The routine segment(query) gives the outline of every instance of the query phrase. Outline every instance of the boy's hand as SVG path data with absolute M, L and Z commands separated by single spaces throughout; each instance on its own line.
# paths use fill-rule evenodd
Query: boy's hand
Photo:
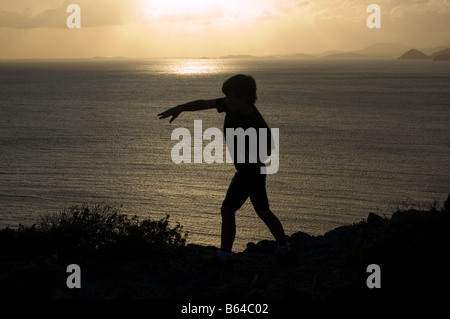
M 175 107 L 169 109 L 164 112 L 158 114 L 159 118 L 163 119 L 171 116 L 170 123 L 174 121 L 180 114 L 181 113 L 187 111 L 196 111 L 214 108 L 216 107 L 216 99 L 212 99 L 214 100 L 198 100 L 179 105 Z
M 179 115 L 182 112 L 180 108 L 178 106 L 169 109 L 163 112 L 158 114 L 158 115 L 160 119 L 164 119 L 171 116 L 169 123 L 173 122 Z

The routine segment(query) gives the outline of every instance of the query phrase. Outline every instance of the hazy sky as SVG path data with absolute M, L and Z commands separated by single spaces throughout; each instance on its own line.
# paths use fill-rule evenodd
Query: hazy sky
M 450 39 L 450 0 L 233 0 L 13 0 L 1 0 L 0 5 L 0 58 L 48 58 L 114 56 L 140 57 L 217 56 L 232 54 L 245 54 L 260 55 L 299 52 L 308 53 L 317 53 L 329 50 L 351 51 L 361 49 L 376 42 L 400 42 L 416 48 L 426 48 L 448 43 Z M 369 29 L 365 22 L 370 13 L 365 10 L 370 3 L 378 4 L 381 9 L 381 29 Z M 65 23 L 70 14 L 66 12 L 67 6 L 73 3 L 81 7 L 81 29 L 69 29 Z

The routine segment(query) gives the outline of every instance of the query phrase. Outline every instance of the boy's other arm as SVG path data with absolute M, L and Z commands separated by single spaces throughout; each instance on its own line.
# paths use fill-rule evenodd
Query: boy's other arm
M 214 99 L 212 100 L 198 100 L 179 105 L 169 109 L 163 112 L 158 114 L 159 118 L 163 119 L 171 116 L 170 123 L 174 121 L 182 112 L 189 111 L 196 111 L 209 109 L 216 108 L 216 100 Z

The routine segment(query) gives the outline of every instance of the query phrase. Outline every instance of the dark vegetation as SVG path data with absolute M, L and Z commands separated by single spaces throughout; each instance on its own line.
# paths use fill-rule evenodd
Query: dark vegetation
M 313 236 L 299 231 L 288 238 L 298 257 L 298 264 L 290 265 L 280 264 L 276 257 L 276 242 L 268 240 L 248 244 L 246 251 L 234 254 L 234 270 L 208 268 L 204 264 L 215 252 L 217 248 L 186 244 L 186 235 L 180 225 L 171 223 L 169 216 L 160 220 L 140 219 L 122 214 L 119 208 L 101 205 L 93 207 L 76 206 L 55 215 L 45 215 L 39 223 L 29 227 L 7 228 L 0 230 L 0 299 L 140 299 L 163 300 L 225 300 L 252 301 L 295 299 L 299 304 L 315 301 L 341 300 L 346 301 L 368 301 L 437 300 L 444 296 L 449 283 L 449 263 L 448 258 L 450 213 L 448 200 L 441 209 L 433 205 L 426 209 L 406 209 L 397 211 L 387 218 L 370 213 L 366 219 L 356 224 L 337 228 L 321 236 Z M 68 264 L 78 264 L 81 269 L 81 288 L 69 289 L 66 284 Z M 369 274 L 366 267 L 375 263 L 381 267 L 381 288 L 368 289 L 366 283 Z

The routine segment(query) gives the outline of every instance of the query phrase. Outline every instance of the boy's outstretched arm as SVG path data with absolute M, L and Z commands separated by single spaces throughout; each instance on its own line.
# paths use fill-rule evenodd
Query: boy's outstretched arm
M 186 103 L 169 109 L 163 112 L 158 114 L 158 115 L 160 119 L 164 119 L 171 116 L 170 123 L 174 121 L 180 114 L 181 113 L 187 111 L 196 111 L 215 108 L 216 106 L 216 100 L 214 99 L 212 100 L 198 100 Z

